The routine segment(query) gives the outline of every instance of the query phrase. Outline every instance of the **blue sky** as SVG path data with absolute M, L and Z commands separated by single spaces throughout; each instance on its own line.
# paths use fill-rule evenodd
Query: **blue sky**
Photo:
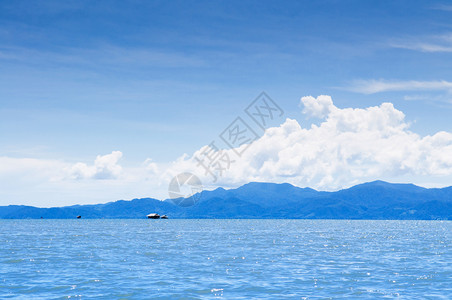
M 32 204 L 41 206 L 114 200 L 120 198 L 145 196 L 165 197 L 165 182 L 156 187 L 141 182 L 110 195 L 95 187 L 99 182 L 77 182 L 69 188 L 67 180 L 58 187 L 46 183 L 57 181 L 55 175 L 27 180 L 21 175 L 11 176 L 11 166 L 23 159 L 32 159 L 34 163 L 47 162 L 63 164 L 92 164 L 97 157 L 121 150 L 120 164 L 124 170 L 138 168 L 148 159 L 163 166 L 210 143 L 262 91 L 266 91 L 285 111 L 285 117 L 295 120 L 304 128 L 323 121 L 302 113 L 303 105 L 299 99 L 306 96 L 330 95 L 338 108 L 369 108 L 389 101 L 398 110 L 403 112 L 410 131 L 424 137 L 441 131 L 452 132 L 452 9 L 452 5 L 445 1 L 288 1 L 281 3 L 265 1 L 43 1 L 0 1 L 0 155 L 12 165 L 0 172 L 1 185 L 0 204 Z M 399 177 L 392 176 L 388 179 L 445 185 L 450 177 L 418 179 L 420 175 L 408 172 Z M 68 200 L 60 202 L 51 190 L 66 191 Z M 72 197 L 71 188 L 84 191 Z M 26 178 L 40 172 L 31 168 Z M 12 189 L 21 186 L 26 190 L 20 193 Z M 329 188 L 347 187 L 346 183 Z M 117 184 L 111 180 L 102 184 Z

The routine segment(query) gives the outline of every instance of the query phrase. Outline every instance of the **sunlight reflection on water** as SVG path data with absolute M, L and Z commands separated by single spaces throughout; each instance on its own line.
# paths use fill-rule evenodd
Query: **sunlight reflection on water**
M 429 297 L 448 299 L 452 298 L 452 259 L 451 244 L 452 221 L 358 221 L 336 220 L 0 220 L 0 298 L 28 298 L 43 299 L 63 297 L 81 298 L 126 298 L 245 299 L 256 298 L 263 299 L 286 298 L 290 299 L 404 297 L 410 298 Z

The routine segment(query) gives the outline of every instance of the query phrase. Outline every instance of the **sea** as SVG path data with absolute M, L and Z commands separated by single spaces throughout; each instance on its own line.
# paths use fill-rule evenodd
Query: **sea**
M 251 220 L 245 219 L 223 220 L 155 220 L 139 219 L 91 220 L 85 219 L 63 220 L 0 220 L 0 299 L 393 299 L 452 299 L 452 221 L 320 220 Z

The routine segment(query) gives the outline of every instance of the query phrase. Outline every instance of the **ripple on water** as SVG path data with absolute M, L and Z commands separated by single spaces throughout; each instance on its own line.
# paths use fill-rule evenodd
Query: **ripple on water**
M 61 298 L 101 298 L 210 299 L 214 298 L 237 299 L 257 298 L 262 299 L 372 298 L 389 297 L 417 298 L 426 297 L 445 299 L 452 298 L 452 283 L 451 222 L 441 221 L 260 220 L 169 220 L 165 222 L 151 222 L 142 220 L 0 220 L 0 298 L 30 298 L 38 299 Z

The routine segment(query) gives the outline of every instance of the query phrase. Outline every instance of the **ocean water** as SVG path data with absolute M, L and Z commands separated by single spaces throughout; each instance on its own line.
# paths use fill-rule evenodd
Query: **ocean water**
M 0 220 L 0 299 L 221 299 L 370 299 L 389 298 L 412 299 L 452 299 L 452 221 L 369 221 L 323 220 L 82 220 Z

